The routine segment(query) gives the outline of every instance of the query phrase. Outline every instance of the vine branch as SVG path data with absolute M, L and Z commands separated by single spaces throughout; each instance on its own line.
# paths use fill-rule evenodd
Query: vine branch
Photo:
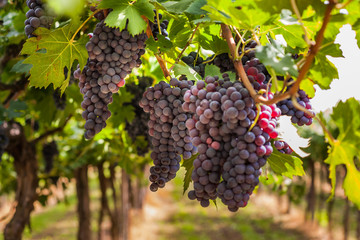
M 245 86 L 255 101 L 268 105 L 284 100 L 296 94 L 299 88 L 301 82 L 305 77 L 311 66 L 316 55 L 319 50 L 323 40 L 324 36 L 325 30 L 331 18 L 331 13 L 336 4 L 335 0 L 331 0 L 327 6 L 324 17 L 322 26 L 317 35 L 316 40 L 314 44 L 310 46 L 310 52 L 305 61 L 300 71 L 297 79 L 290 90 L 284 93 L 277 94 L 271 99 L 266 99 L 262 96 L 257 93 L 251 84 L 246 74 L 243 66 L 241 61 L 233 58 L 236 56 L 236 43 L 228 26 L 224 24 L 221 24 L 222 33 L 228 44 L 230 51 L 232 55 L 235 69 L 237 73 L 240 77 Z
M 65 121 L 62 125 L 54 129 L 48 131 L 44 133 L 37 138 L 31 141 L 31 143 L 35 144 L 41 140 L 56 133 L 57 132 L 62 131 L 67 124 L 70 119 L 71 119 L 72 115 L 69 115 Z

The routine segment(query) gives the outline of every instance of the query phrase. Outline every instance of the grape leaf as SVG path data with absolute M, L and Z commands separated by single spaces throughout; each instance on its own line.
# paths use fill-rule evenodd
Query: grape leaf
M 360 208 L 360 195 L 358 194 L 360 190 L 360 172 L 355 165 L 354 158 L 360 156 L 360 120 L 359 116 L 360 108 L 360 104 L 355 98 L 351 98 L 344 102 L 339 102 L 335 108 L 334 106 L 331 117 L 339 130 L 339 134 L 337 138 L 334 142 L 330 141 L 331 148 L 329 150 L 329 155 L 325 162 L 331 166 L 329 166 L 330 172 L 330 177 L 332 184 L 332 197 L 334 193 L 336 181 L 336 165 L 345 165 L 347 172 L 343 182 L 343 187 L 346 195 L 349 199 L 351 201 Z
M 208 17 L 215 21 L 220 21 L 228 25 L 234 26 L 240 29 L 253 30 L 260 25 L 269 24 L 275 20 L 276 16 L 269 13 L 258 8 L 253 1 L 236 1 L 236 2 L 225 0 L 208 0 L 206 5 L 201 8 L 209 13 Z
M 202 79 L 200 75 L 193 69 L 187 65 L 186 64 L 182 64 L 178 63 L 180 64 L 175 64 L 174 68 L 173 68 L 175 76 L 184 75 L 189 79 L 187 80 L 193 80 L 198 81 Z
M 142 17 L 144 14 L 147 18 L 152 20 L 154 17 L 154 11 L 153 13 L 154 5 L 150 4 L 148 0 L 139 0 L 135 1 L 123 0 L 104 0 L 99 4 L 99 8 L 106 9 L 110 8 L 114 10 L 109 13 L 104 23 L 110 27 L 117 27 L 122 31 L 127 25 L 127 30 L 133 35 L 135 35 L 146 31 L 147 23 Z
M 110 120 L 114 125 L 114 126 L 118 126 L 127 121 L 131 122 L 135 117 L 134 107 L 130 104 L 134 96 L 129 92 L 127 92 L 124 88 L 120 88 L 119 94 L 113 94 L 113 100 L 114 104 L 109 105 L 109 109 L 112 113 Z
M 271 155 L 267 160 L 270 165 L 271 168 L 275 173 L 291 178 L 294 176 L 303 176 L 305 173 L 303 168 L 301 159 L 292 155 L 285 154 L 281 153 L 275 148 L 274 147 L 274 151 Z
M 332 81 L 339 78 L 338 73 L 338 71 L 334 64 L 321 52 L 319 52 L 315 57 L 314 66 L 310 69 L 309 74 L 310 72 L 310 78 L 316 83 L 323 89 L 329 89 Z
M 207 76 L 222 76 L 222 73 L 220 72 L 220 68 L 214 65 L 212 65 L 206 64 L 205 68 L 205 72 L 204 76 L 206 77 Z
M 300 89 L 304 90 L 309 97 L 312 98 L 315 96 L 315 91 L 314 84 L 311 80 L 307 79 L 305 79 L 301 81 L 300 85 Z
M 176 38 L 176 37 L 180 31 L 187 27 L 185 27 L 185 25 L 187 21 L 187 20 L 183 18 L 180 18 L 176 20 L 171 22 L 170 24 L 169 33 L 169 38 L 172 39 Z M 190 28 L 189 30 L 191 30 Z
M 273 40 L 272 39 L 272 44 L 268 44 L 265 46 L 258 46 L 256 49 L 256 56 L 265 66 L 269 66 L 273 68 L 277 74 L 284 75 L 288 73 L 292 75 L 292 76 L 296 76 L 298 75 L 298 71 L 293 59 L 292 58 L 291 54 L 287 53 L 285 55 L 285 52 L 281 45 L 277 42 Z
M 191 0 L 184 0 L 180 1 L 177 1 L 179 2 L 173 1 L 169 1 L 162 4 L 166 9 L 168 12 L 177 14 L 181 14 L 187 10 L 193 3 L 195 1 Z
M 353 25 L 352 24 L 352 28 L 355 32 L 356 34 L 355 38 L 356 37 L 358 47 L 360 48 L 360 19 L 359 17 Z
M 30 64 L 23 64 L 24 60 L 21 60 L 19 61 L 14 65 L 10 71 L 13 72 L 19 73 L 23 73 L 28 74 L 30 71 L 32 67 L 32 65 Z
M 196 158 L 197 158 L 198 154 L 196 154 L 191 157 L 192 158 L 185 160 L 184 158 L 183 162 L 182 167 L 184 167 L 186 172 L 185 174 L 184 181 L 183 190 L 183 194 L 185 193 L 188 188 L 191 181 L 192 181 L 191 176 L 194 169 L 193 163 Z
M 294 24 L 299 25 L 299 23 L 297 19 L 293 17 L 292 16 L 292 12 L 290 10 L 286 9 L 282 9 L 281 11 L 280 18 L 281 16 L 280 22 L 284 24 L 285 25 L 292 25 Z
M 271 31 L 275 34 L 280 34 L 283 36 L 287 43 L 287 45 L 293 48 L 299 47 L 300 48 L 305 48 L 308 46 L 307 45 L 302 36 L 303 36 L 303 31 L 300 25 L 292 24 L 294 25 L 285 25 L 281 23 L 277 24 L 274 30 Z
M 172 42 L 167 39 L 165 39 L 165 36 L 158 34 L 157 36 L 158 40 L 156 42 L 154 38 L 150 37 L 146 42 L 146 47 L 155 53 L 157 53 L 160 49 L 160 52 L 165 53 L 169 51 L 173 46 Z
M 206 4 L 206 0 L 195 0 L 186 10 L 185 12 L 195 15 L 197 15 L 206 14 L 207 12 L 202 9 L 201 8 Z
M 70 40 L 75 32 L 76 32 L 77 26 L 71 23 L 63 27 L 51 31 L 44 28 L 39 28 L 35 33 L 40 36 L 36 38 L 31 38 L 27 40 L 22 49 L 21 54 L 31 55 L 23 61 L 24 64 L 31 64 L 33 65 L 30 71 L 31 76 L 29 77 L 30 85 L 38 88 L 47 87 L 52 83 L 55 89 L 61 87 L 61 92 L 64 92 L 69 82 L 71 72 L 69 71 L 65 82 L 64 69 L 66 66 L 69 70 L 76 59 L 79 63 L 81 70 L 86 63 L 88 58 L 88 54 L 86 49 L 84 46 L 88 40 L 86 35 L 75 41 Z M 46 49 L 46 52 L 37 50 Z
M 26 103 L 18 100 L 16 100 L 10 102 L 8 109 L 4 108 L 1 104 L 0 107 L 0 120 L 3 119 L 4 119 L 10 120 L 15 118 L 22 117 L 25 113 L 24 109 L 25 111 L 27 108 L 27 107 Z
M 342 50 L 340 48 L 340 44 L 334 43 L 334 41 L 333 40 L 325 39 L 322 44 L 319 52 L 324 55 L 328 55 L 334 57 L 344 57 L 343 54 Z

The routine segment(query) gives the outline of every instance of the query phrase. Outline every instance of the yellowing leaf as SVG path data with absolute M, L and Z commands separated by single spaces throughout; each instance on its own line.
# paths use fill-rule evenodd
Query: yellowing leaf
M 331 148 L 329 150 L 329 155 L 325 162 L 330 165 L 330 176 L 333 188 L 332 189 L 332 197 L 334 194 L 334 187 L 336 183 L 336 167 L 343 164 L 346 168 L 346 175 L 344 179 L 343 186 L 346 195 L 349 199 L 351 201 L 360 208 L 360 172 L 355 165 L 354 158 L 360 156 L 360 120 L 359 116 L 360 108 L 360 103 L 352 97 L 345 102 L 339 102 L 337 106 L 333 109 L 333 113 L 331 116 L 339 130 L 339 134 L 338 139 L 334 141 L 330 141 Z
M 70 77 L 70 70 L 65 81 L 64 69 L 66 66 L 69 70 L 76 59 L 78 60 L 81 70 L 85 65 L 88 58 L 88 54 L 86 49 L 84 46 L 88 40 L 87 36 L 80 37 L 80 40 L 71 40 L 73 35 L 78 27 L 71 23 L 70 24 L 52 31 L 44 28 L 39 28 L 36 33 L 39 37 L 28 39 L 24 45 L 21 53 L 31 55 L 23 62 L 25 63 L 33 65 L 30 71 L 31 76 L 29 77 L 30 85 L 38 88 L 47 87 L 52 83 L 55 89 L 61 87 L 61 91 L 64 92 L 68 84 Z

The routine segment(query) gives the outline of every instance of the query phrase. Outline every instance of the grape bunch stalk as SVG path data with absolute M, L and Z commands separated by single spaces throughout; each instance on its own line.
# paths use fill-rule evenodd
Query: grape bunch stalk
M 159 40 L 158 39 L 157 35 L 160 33 L 166 38 L 164 39 L 170 40 L 170 38 L 168 36 L 167 28 L 168 28 L 169 21 L 167 19 L 163 19 L 162 21 L 162 14 L 159 13 L 159 19 L 160 23 L 159 24 L 156 15 L 157 14 L 156 10 L 153 10 L 155 14 L 154 18 L 154 22 L 150 22 L 150 26 L 152 33 L 153 36 L 155 40 Z M 160 25 L 160 29 L 159 27 Z
M 26 15 L 25 26 L 25 34 L 26 34 L 28 38 L 35 37 L 37 36 L 32 33 L 38 28 L 41 27 L 49 29 L 50 28 L 53 21 L 53 17 L 49 16 L 45 11 L 43 2 L 40 0 L 27 0 L 26 2 L 28 7 L 31 8 L 27 11 Z
M 112 94 L 117 92 L 120 87 L 124 86 L 125 82 L 124 78 L 131 73 L 132 69 L 140 66 L 142 62 L 140 58 L 145 52 L 145 43 L 147 36 L 143 33 L 133 36 L 125 29 L 121 31 L 117 28 L 111 28 L 105 25 L 104 21 L 100 21 L 97 25 L 90 40 L 85 46 L 88 51 L 89 57 L 87 64 L 81 73 L 79 67 L 74 73 L 74 77 L 79 79 L 80 92 L 84 95 L 84 99 L 81 105 L 84 110 L 81 116 L 86 120 L 85 127 L 86 130 L 85 135 L 85 139 L 91 139 L 104 128 L 106 127 L 106 120 L 110 117 L 111 113 L 108 109 L 108 104 L 112 103 Z

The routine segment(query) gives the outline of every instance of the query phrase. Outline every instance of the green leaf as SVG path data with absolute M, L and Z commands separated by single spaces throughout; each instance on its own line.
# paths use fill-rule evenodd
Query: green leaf
M 305 175 L 304 169 L 303 168 L 301 159 L 297 157 L 290 155 L 281 153 L 277 150 L 274 150 L 274 151 L 271 155 L 267 160 L 270 165 L 271 168 L 275 173 L 291 178 L 294 176 L 301 176 Z
M 187 80 L 193 80 L 198 81 L 202 79 L 200 75 L 193 69 L 189 66 L 184 63 L 177 63 L 179 64 L 175 64 L 174 68 L 173 68 L 175 76 L 184 75 L 189 79 Z
M 355 39 L 356 37 L 358 47 L 360 48 L 360 18 L 358 18 L 356 22 L 352 25 L 352 29 L 354 30 L 356 34 Z
M 28 74 L 30 71 L 32 67 L 32 65 L 30 64 L 23 64 L 24 60 L 21 60 L 19 61 L 14 65 L 10 71 L 12 72 Z
M 216 66 L 211 64 L 212 65 L 206 64 L 205 67 L 205 72 L 204 77 L 209 76 L 220 76 L 218 77 L 222 76 L 222 73 L 220 72 L 220 68 Z
M 287 53 L 285 54 L 284 48 L 277 42 L 272 40 L 272 44 L 268 44 L 265 46 L 258 46 L 256 49 L 256 57 L 266 66 L 272 67 L 275 71 L 276 73 L 281 75 L 285 75 L 288 73 L 292 75 L 292 76 L 296 76 L 298 75 L 298 71 L 293 59 L 292 58 L 291 54 Z
M 196 159 L 199 154 L 196 154 L 191 157 L 192 158 L 185 160 L 184 158 L 183 162 L 182 167 L 184 167 L 186 172 L 185 174 L 184 181 L 183 190 L 183 194 L 185 194 L 185 193 L 188 188 L 191 181 L 192 181 L 191 176 L 194 169 L 193 163 L 195 159 Z
M 315 91 L 314 84 L 311 80 L 307 79 L 303 79 L 305 80 L 301 81 L 300 85 L 300 89 L 304 90 L 309 97 L 312 98 L 315 96 Z
M 25 111 L 27 108 L 27 107 L 26 103 L 18 100 L 14 100 L 16 101 L 11 101 L 9 105 L 9 108 L 7 109 L 0 105 L 0 119 L 6 119 L 10 120 L 15 118 L 22 117 L 25 113 L 24 109 Z
M 285 25 L 295 25 L 293 24 L 299 25 L 299 23 L 297 19 L 293 17 L 292 16 L 292 12 L 290 10 L 286 9 L 282 9 L 281 11 L 280 18 L 281 16 L 280 22 L 284 24 Z
M 110 8 L 114 10 L 109 14 L 105 20 L 106 25 L 110 27 L 116 27 L 123 31 L 127 25 L 127 30 L 133 35 L 135 35 L 146 31 L 147 26 L 147 22 L 142 18 L 142 14 L 143 15 L 152 20 L 154 17 L 154 11 L 153 13 L 154 6 L 147 0 L 127 1 L 129 0 L 104 0 L 99 4 L 99 8 L 106 9 Z
M 275 35 L 280 34 L 282 35 L 287 43 L 287 45 L 291 47 L 292 48 L 305 48 L 308 46 L 303 38 L 303 31 L 300 25 L 294 25 L 296 24 L 290 25 L 284 25 L 280 23 L 281 24 L 276 24 L 276 28 L 272 31 Z
M 126 123 L 126 121 L 131 122 L 135 117 L 135 113 L 134 109 L 136 109 L 131 105 L 126 103 L 130 103 L 134 96 L 129 92 L 126 91 L 125 88 L 120 88 L 119 94 L 113 94 L 113 104 L 109 105 L 109 109 L 112 113 L 110 120 L 113 124 L 116 127 L 124 123 Z
M 70 70 L 65 82 L 64 69 L 66 66 L 69 70 L 76 59 L 79 62 L 81 70 L 87 62 L 88 54 L 86 49 L 84 46 L 88 40 L 87 36 L 82 37 L 76 41 L 70 41 L 77 28 L 77 26 L 71 23 L 70 24 L 52 31 L 44 28 L 39 28 L 36 32 L 40 37 L 28 39 L 24 45 L 21 53 L 30 55 L 23 63 L 28 64 L 32 64 L 33 66 L 30 71 L 31 76 L 29 77 L 30 85 L 38 88 L 47 87 L 52 83 L 55 89 L 61 87 L 62 94 L 65 90 L 70 80 Z M 37 51 L 44 48 L 47 49 L 45 53 Z
M 180 1 L 177 1 L 179 2 L 173 1 L 169 1 L 162 4 L 166 9 L 168 12 L 177 14 L 181 14 L 187 10 L 193 3 L 195 1 L 191 0 L 184 0 Z
M 358 194 L 360 190 L 360 172 L 355 165 L 354 158 L 360 156 L 360 120 L 359 116 L 360 108 L 360 104 L 355 98 L 351 98 L 344 102 L 339 102 L 336 107 L 333 108 L 333 113 L 331 117 L 339 130 L 339 134 L 337 140 L 334 142 L 330 141 L 331 148 L 329 150 L 329 155 L 325 162 L 329 164 L 331 183 L 332 181 L 332 197 L 334 194 L 336 179 L 336 165 L 344 165 L 346 168 L 346 175 L 344 179 L 343 186 L 346 196 L 355 204 L 360 208 L 360 195 Z
M 206 14 L 207 12 L 202 9 L 201 8 L 208 2 L 205 0 L 196 0 L 186 9 L 185 13 L 186 12 L 190 14 L 197 15 Z
M 332 81 L 339 78 L 338 73 L 338 71 L 334 64 L 328 60 L 326 56 L 319 52 L 315 57 L 315 59 L 313 67 L 309 70 L 310 75 L 309 77 L 317 84 L 323 89 L 329 89 Z
M 146 42 L 146 47 L 155 53 L 158 53 L 159 49 L 161 51 L 159 52 L 165 53 L 169 51 L 173 46 L 172 42 L 164 38 L 166 37 L 162 35 L 158 35 L 157 37 L 158 39 L 156 42 L 154 38 L 149 38 Z
M 176 37 L 180 31 L 182 31 L 185 27 L 186 29 L 185 25 L 187 21 L 185 18 L 180 18 L 171 22 L 170 21 L 169 28 L 169 38 L 172 39 L 176 38 Z
M 225 0 L 208 0 L 206 5 L 202 9 L 208 12 L 208 17 L 215 21 L 220 21 L 225 24 L 234 26 L 240 29 L 250 30 L 254 30 L 257 26 L 262 25 L 266 23 L 270 23 L 274 20 L 274 16 L 269 13 L 258 8 L 254 2 L 250 1 L 242 1 L 244 2 L 236 1 L 236 2 Z
M 334 43 L 334 41 L 326 39 L 325 39 L 320 49 L 319 53 L 323 55 L 328 55 L 334 57 L 344 57 L 343 54 L 342 50 L 340 48 L 340 44 Z

